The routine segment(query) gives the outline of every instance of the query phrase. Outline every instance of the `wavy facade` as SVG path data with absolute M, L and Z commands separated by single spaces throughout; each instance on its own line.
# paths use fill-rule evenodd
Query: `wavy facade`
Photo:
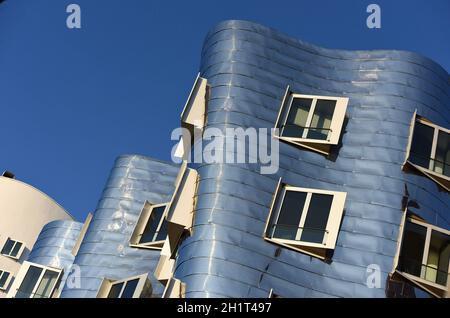
M 271 290 L 282 297 L 386 297 L 386 278 L 393 269 L 405 196 L 418 204 L 410 209 L 428 222 L 446 229 L 450 229 L 449 194 L 423 175 L 401 171 L 407 150 L 411 119 L 415 111 L 440 126 L 450 127 L 450 75 L 433 61 L 413 53 L 398 51 L 349 51 L 325 49 L 305 43 L 258 24 L 242 21 L 226 21 L 211 29 L 205 40 L 201 57 L 201 77 L 208 79 L 209 91 L 206 128 L 249 127 L 273 129 L 287 85 L 294 91 L 303 94 L 349 97 L 349 101 L 340 145 L 331 158 L 280 141 L 280 167 L 278 173 L 271 175 L 260 175 L 257 165 L 233 164 L 202 164 L 197 168 L 200 176 L 193 234 L 179 246 L 175 276 L 186 284 L 186 297 L 268 297 Z M 347 192 L 344 215 L 331 261 L 327 262 L 265 241 L 263 236 L 272 198 L 280 177 L 287 183 L 294 186 Z M 382 280 L 380 288 L 367 288 L 367 268 L 371 263 L 380 266 Z
M 163 203 L 169 201 L 174 191 L 174 182 L 180 166 L 137 155 L 127 155 L 118 157 L 111 172 L 96 210 L 90 223 L 74 262 L 80 269 L 80 288 L 71 288 L 65 287 L 62 292 L 61 297 L 66 298 L 95 298 L 104 279 L 120 280 L 130 277 L 147 273 L 152 284 L 153 296 L 162 295 L 163 287 L 154 277 L 153 273 L 159 258 L 160 250 L 147 250 L 130 247 L 130 238 L 142 209 L 146 200 L 154 204 Z

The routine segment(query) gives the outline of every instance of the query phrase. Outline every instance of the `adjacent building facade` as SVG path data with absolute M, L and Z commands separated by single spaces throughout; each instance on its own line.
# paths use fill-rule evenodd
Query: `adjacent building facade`
M 179 165 L 140 156 L 124 156 L 118 158 L 94 215 L 85 224 L 72 248 L 74 257 L 69 275 L 57 285 L 51 295 L 65 297 L 375 297 L 449 297 L 450 245 L 450 75 L 433 61 L 413 53 L 397 51 L 349 51 L 325 49 L 305 43 L 258 24 L 244 21 L 224 21 L 208 32 L 202 51 L 200 71 L 181 116 L 182 138 L 175 154 L 185 160 Z M 249 128 L 265 132 L 267 146 L 278 154 L 277 169 L 269 173 L 260 173 L 265 163 L 260 157 L 241 163 L 224 160 L 194 160 L 191 149 L 210 140 L 211 131 L 221 131 L 226 137 L 217 139 L 215 144 L 222 154 L 229 154 L 226 131 L 236 127 L 248 132 L 248 138 L 231 137 L 239 149 L 260 148 L 261 139 L 251 139 Z M 209 148 L 200 148 L 202 157 L 208 154 Z M 279 141 L 274 149 L 271 140 Z

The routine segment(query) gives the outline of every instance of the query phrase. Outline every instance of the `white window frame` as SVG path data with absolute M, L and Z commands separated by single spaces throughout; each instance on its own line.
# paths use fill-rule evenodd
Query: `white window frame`
M 330 152 L 329 146 L 338 144 L 339 142 L 348 104 L 349 98 L 345 97 L 324 96 L 318 95 L 308 95 L 293 93 L 288 86 L 285 93 L 277 118 L 275 125 L 275 129 L 281 127 L 278 132 L 278 134 L 274 133 L 274 137 L 318 152 L 324 154 L 328 155 Z M 318 100 L 325 100 L 336 101 L 336 103 L 330 126 L 327 140 L 306 138 L 309 129 L 305 127 L 310 126 L 316 106 Z M 297 98 L 301 98 L 312 99 L 312 103 L 307 118 L 302 138 L 283 136 L 284 127 L 290 112 L 293 101 Z
M 12 278 L 12 273 L 4 270 L 0 270 L 0 281 L 3 275 L 8 274 L 8 276 L 4 284 L 5 285 L 0 286 L 0 290 L 2 291 L 6 291 L 8 289 L 10 282 Z
M 429 248 L 431 241 L 431 237 L 432 231 L 439 232 L 450 236 L 450 231 L 411 217 L 405 217 L 404 221 L 405 223 L 401 226 L 402 232 L 400 238 L 401 240 L 398 245 L 399 246 L 397 251 L 395 265 L 395 271 L 403 276 L 417 285 L 421 288 L 437 297 L 443 296 L 435 292 L 436 289 L 440 290 L 445 293 L 448 294 L 450 286 L 450 261 L 447 271 L 447 284 L 446 286 L 427 280 L 424 278 L 398 270 L 398 265 L 402 247 L 403 243 L 403 233 L 406 226 L 406 222 L 410 222 L 426 228 L 427 229 L 422 260 L 422 266 L 426 266 L 428 260 L 429 252 Z M 421 269 L 421 277 L 422 275 L 422 267 Z M 431 287 L 432 289 L 427 288 Z
M 17 260 L 19 260 L 20 259 L 25 248 L 25 246 L 24 242 L 12 239 L 11 237 L 8 237 L 6 241 L 4 243 L 1 250 L 1 255 Z M 8 240 L 13 241 L 14 243 L 13 247 L 12 247 L 10 252 L 12 252 L 18 243 L 22 245 L 21 246 L 16 256 L 12 256 L 11 254 L 7 254 L 3 253 L 3 250 Z
M 154 249 L 161 250 L 164 243 L 166 239 L 155 241 L 156 238 L 164 222 L 167 221 L 166 219 L 170 202 L 163 203 L 159 204 L 151 204 L 150 202 L 146 201 L 141 211 L 140 216 L 133 232 L 130 239 L 130 246 L 134 247 L 150 249 Z M 154 241 L 145 243 L 139 243 L 141 238 L 153 212 L 157 208 L 161 207 L 165 205 L 165 210 L 162 215 L 157 227 L 157 230 L 154 235 L 153 238 Z
M 450 134 L 450 130 L 435 124 L 423 117 L 417 115 L 417 111 L 415 111 L 412 118 L 410 128 L 410 135 L 409 135 L 405 161 L 402 167 L 404 169 L 408 165 L 412 166 L 424 174 L 445 189 L 450 192 L 450 177 L 444 175 L 437 172 L 433 170 L 437 147 L 439 132 L 441 131 L 445 133 Z M 427 168 L 421 166 L 413 163 L 410 160 L 410 154 L 416 123 L 417 121 L 434 129 L 433 141 L 431 149 L 429 167 Z M 439 178 L 442 179 L 444 180 L 439 180 Z
M 344 211 L 347 192 L 343 192 L 306 188 L 296 187 L 281 183 L 281 177 L 280 179 L 273 198 L 264 233 L 264 239 L 271 242 L 323 259 L 326 258 L 322 253 L 315 253 L 310 248 L 316 248 L 328 250 L 334 250 Z M 297 231 L 296 240 L 281 239 L 271 236 L 270 226 L 277 224 L 284 201 L 285 195 L 287 191 L 294 191 L 306 193 L 307 195 L 300 220 L 299 227 Z M 332 195 L 333 199 L 329 214 L 324 236 L 322 243 L 317 243 L 300 241 L 301 236 L 308 213 L 314 212 L 308 211 L 311 198 L 313 194 L 319 194 Z M 277 214 L 274 219 L 273 224 L 269 224 L 273 213 Z M 306 251 L 303 247 L 307 248 Z
M 34 267 L 41 268 L 42 270 L 39 277 L 36 282 L 32 291 L 29 298 L 33 298 L 36 293 L 43 278 L 46 272 L 46 271 L 50 271 L 54 272 L 58 274 L 53 287 L 49 294 L 49 298 L 53 297 L 62 276 L 63 270 L 61 269 L 30 262 L 25 261 L 22 266 L 16 278 L 10 291 L 11 295 L 9 293 L 7 297 L 15 297 L 24 279 L 30 268 L 30 267 Z
M 122 295 L 126 286 L 127 282 L 137 279 L 139 280 L 134 292 L 132 298 L 141 298 L 146 290 L 146 289 L 150 288 L 150 295 L 151 293 L 151 284 L 148 278 L 148 273 L 139 275 L 119 280 L 115 280 L 106 278 L 104 278 L 100 287 L 96 298 L 107 298 L 113 286 L 118 284 L 123 283 L 120 293 L 118 298 L 121 298 Z

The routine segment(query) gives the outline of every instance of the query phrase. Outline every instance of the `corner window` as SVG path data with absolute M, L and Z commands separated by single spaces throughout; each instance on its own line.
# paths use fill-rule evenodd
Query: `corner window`
M 9 282 L 11 278 L 11 273 L 6 271 L 0 270 L 0 290 L 5 290 L 8 288 Z
M 290 91 L 288 86 L 279 112 L 275 127 L 278 128 L 279 136 L 274 136 L 286 141 L 325 154 L 330 154 L 330 146 L 338 144 L 344 120 L 348 102 L 348 98 L 342 97 L 335 97 L 295 94 Z
M 397 267 L 397 271 L 436 296 L 443 297 L 448 291 L 450 266 L 449 268 L 450 252 L 450 231 L 446 230 L 412 218 L 408 218 L 405 223 L 404 228 Z
M 2 255 L 10 257 L 15 259 L 19 259 L 22 253 L 24 248 L 24 244 L 21 242 L 13 240 L 10 238 L 8 238 L 3 247 L 1 253 Z
M 152 205 L 147 201 L 144 206 L 129 243 L 133 246 L 138 247 L 158 249 L 162 248 L 167 235 L 167 223 L 165 219 L 167 207 L 167 203 L 163 204 Z
M 48 267 L 33 263 L 25 262 L 18 275 L 17 278 L 19 286 L 17 290 L 13 290 L 13 297 L 18 298 L 48 298 L 52 297 L 62 272 L 62 270 Z
M 150 281 L 148 279 L 147 274 L 143 274 L 138 276 L 132 277 L 122 280 L 116 280 L 104 279 L 98 293 L 97 298 L 142 298 L 151 296 L 152 290 Z
M 449 192 L 450 186 L 450 130 L 444 128 L 436 125 L 424 118 L 419 116 L 415 113 L 412 120 L 411 127 L 411 131 L 408 145 L 406 161 L 404 166 L 412 166 L 430 178 Z
M 295 187 L 284 184 L 280 182 L 274 198 L 265 233 L 265 238 L 270 241 L 321 258 L 326 258 L 327 250 L 334 249 L 337 238 L 345 203 L 346 196 L 346 192 L 337 192 Z

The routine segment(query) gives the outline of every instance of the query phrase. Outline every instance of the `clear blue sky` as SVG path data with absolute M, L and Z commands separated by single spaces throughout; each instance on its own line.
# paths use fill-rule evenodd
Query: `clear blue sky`
M 12 170 L 19 179 L 34 185 L 54 198 L 78 219 L 83 220 L 86 214 L 94 210 L 115 157 L 125 153 L 136 153 L 169 160 L 173 144 L 170 140 L 170 131 L 179 125 L 179 116 L 198 69 L 202 41 L 209 28 L 225 19 L 244 19 L 261 23 L 308 42 L 331 48 L 360 49 L 397 49 L 414 51 L 432 58 L 450 71 L 450 0 L 416 1 L 345 0 L 337 1 L 260 1 L 230 0 L 222 1 L 76 0 L 7 0 L 0 4 L 0 113 L 2 118 L 0 126 L 0 169 Z M 66 28 L 66 6 L 71 3 L 80 4 L 82 11 L 82 30 L 70 30 Z M 366 6 L 371 3 L 380 4 L 382 11 L 382 29 L 370 31 L 366 26 Z

